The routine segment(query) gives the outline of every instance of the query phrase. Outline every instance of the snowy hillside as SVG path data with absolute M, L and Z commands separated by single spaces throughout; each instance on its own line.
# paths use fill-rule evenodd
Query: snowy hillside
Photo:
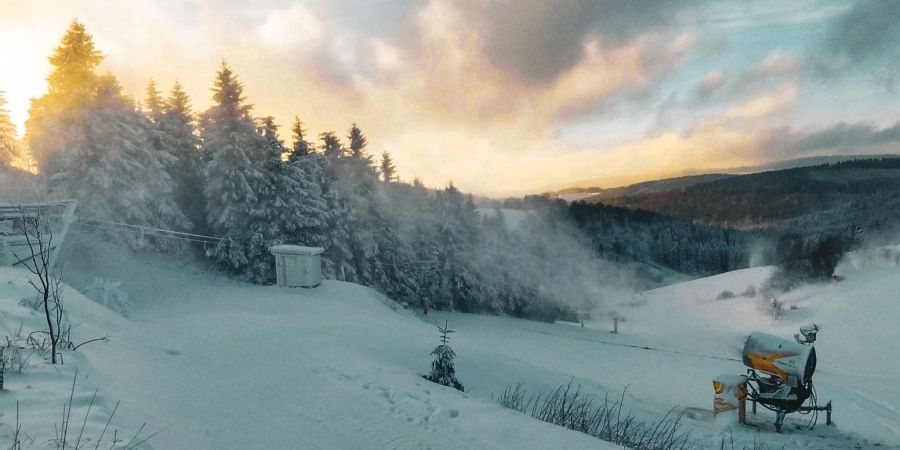
M 432 313 L 424 320 L 369 289 L 347 283 L 329 282 L 310 290 L 244 285 L 156 261 L 128 267 L 136 275 L 125 283 L 137 305 L 130 318 L 122 318 L 69 289 L 66 299 L 80 340 L 108 334 L 111 342 L 90 344 L 75 352 L 65 352 L 65 365 L 58 369 L 35 361 L 21 374 L 7 374 L 7 392 L 0 394 L 0 439 L 7 439 L 15 423 L 15 404 L 18 400 L 23 432 L 41 442 L 51 438 L 75 370 L 79 369 L 72 423 L 83 418 L 95 388 L 101 390 L 86 428 L 96 437 L 116 403 L 121 401 L 111 426 L 129 437 L 146 421 L 143 436 L 160 431 L 150 442 L 154 448 L 474 448 L 617 448 L 610 444 L 503 409 L 492 399 L 509 384 L 523 383 L 530 391 L 546 391 L 572 380 L 588 394 L 618 398 L 626 388 L 625 406 L 641 419 L 657 420 L 673 408 L 687 411 L 681 422 L 703 448 L 719 448 L 722 438 L 740 448 L 762 443 L 768 448 L 885 448 L 900 444 L 900 394 L 895 386 L 900 364 L 886 357 L 900 337 L 893 324 L 900 313 L 900 305 L 890 293 L 900 290 L 897 265 L 861 257 L 841 267 L 845 282 L 805 287 L 779 299 L 786 311 L 775 321 L 760 294 L 749 296 L 748 286 L 758 292 L 772 268 L 749 269 L 651 290 L 617 306 L 620 334 L 610 334 L 611 319 L 600 317 L 582 327 L 458 313 Z M 812 321 L 820 323 L 819 370 L 815 378 L 820 400 L 833 399 L 835 426 L 804 429 L 809 416 L 788 416 L 786 433 L 775 434 L 768 410 L 749 418 L 755 427 L 744 427 L 727 418 L 711 420 L 712 376 L 745 372 L 738 355 L 744 335 L 756 329 L 790 337 L 800 324 Z M 0 269 L 0 310 L 7 335 L 22 323 L 25 329 L 40 329 L 41 316 L 17 304 L 31 294 L 24 271 Z M 438 337 L 433 323 L 450 323 L 458 377 L 466 388 L 465 394 L 422 380 Z M 725 289 L 736 297 L 716 300 Z
M 22 430 L 38 444 L 52 438 L 61 408 L 67 400 L 74 371 L 79 369 L 72 423 L 84 418 L 93 389 L 101 389 L 85 434 L 97 437 L 116 402 L 121 401 L 113 423 L 123 436 L 147 423 L 144 435 L 163 430 L 149 442 L 159 449 L 303 448 L 548 448 L 560 445 L 569 448 L 597 448 L 601 441 L 522 416 L 478 397 L 435 385 L 421 378 L 429 362 L 429 353 L 438 340 L 433 326 L 401 310 L 391 309 L 387 300 L 371 290 L 347 283 L 329 282 L 314 290 L 266 288 L 206 280 L 206 284 L 182 291 L 182 297 L 160 298 L 161 304 L 137 311 L 130 323 L 69 290 L 67 304 L 81 325 L 79 336 L 110 334 L 111 343 L 83 347 L 76 353 L 66 352 L 66 364 L 59 369 L 41 363 L 20 374 L 7 374 L 5 395 L 0 395 L 0 440 L 7 442 L 15 425 L 15 402 L 20 402 Z M 0 306 L 6 331 L 23 322 L 25 329 L 39 329 L 41 316 L 17 305 L 20 299 L 32 295 L 24 272 L 5 268 L 0 271 Z

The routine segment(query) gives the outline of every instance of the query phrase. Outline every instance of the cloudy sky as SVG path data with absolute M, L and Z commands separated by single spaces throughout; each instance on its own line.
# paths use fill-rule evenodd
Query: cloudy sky
M 0 87 L 19 126 L 25 121 L 29 98 L 43 94 L 49 56 L 73 17 L 84 23 L 107 58 L 102 67 L 116 74 L 128 91 L 139 97 L 151 77 L 165 90 L 178 78 L 192 96 L 195 110 L 209 106 L 211 80 L 224 58 L 240 76 L 256 115 L 273 115 L 286 133 L 294 115 L 300 115 L 313 135 L 332 129 L 345 134 L 351 122 L 357 122 L 369 137 L 371 153 L 392 152 L 404 180 L 417 176 L 433 187 L 452 181 L 466 191 L 493 195 L 520 193 L 577 184 L 612 185 L 703 169 L 726 168 L 815 155 L 900 153 L 900 1 L 760 1 L 748 2 L 525 0 L 255 0 L 53 1 L 0 0 Z

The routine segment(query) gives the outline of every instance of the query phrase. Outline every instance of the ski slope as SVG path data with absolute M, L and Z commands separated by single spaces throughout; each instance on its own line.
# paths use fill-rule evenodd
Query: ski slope
M 677 284 L 646 292 L 613 307 L 625 320 L 614 335 L 608 317 L 586 322 L 585 327 L 454 313 L 433 313 L 423 319 L 369 289 L 332 280 L 310 290 L 244 285 L 194 269 L 124 255 L 106 275 L 139 274 L 125 280 L 137 305 L 131 317 L 123 318 L 70 289 L 65 296 L 78 341 L 108 334 L 111 342 L 90 344 L 75 352 L 65 352 L 65 365 L 56 368 L 36 361 L 21 374 L 6 374 L 7 391 L 0 394 L 0 442 L 7 438 L 15 422 L 15 405 L 18 400 L 23 431 L 40 443 L 52 438 L 76 368 L 78 373 L 72 423 L 82 420 L 95 389 L 100 389 L 84 434 L 97 436 L 116 403 L 120 402 L 111 426 L 129 438 L 146 421 L 142 436 L 159 430 L 147 449 L 332 448 L 618 448 L 614 445 L 506 410 L 491 400 L 509 384 L 521 383 L 532 391 L 550 390 L 571 380 L 587 393 L 617 399 L 624 393 L 626 408 L 646 421 L 660 418 L 673 408 L 686 412 L 681 422 L 703 448 L 718 448 L 722 440 L 739 448 L 761 443 L 770 448 L 892 448 L 900 445 L 900 395 L 895 385 L 900 365 L 890 357 L 900 337 L 894 324 L 900 313 L 900 272 L 895 263 L 882 258 L 857 255 L 841 267 L 844 282 L 803 287 L 778 299 L 787 307 L 778 319 L 773 318 L 762 295 L 740 297 L 749 285 L 758 291 L 773 269 L 755 268 Z M 805 429 L 809 416 L 789 415 L 785 434 L 773 433 L 772 414 L 763 410 L 749 418 L 755 427 L 740 426 L 730 417 L 711 418 L 712 378 L 722 373 L 744 373 L 739 352 L 745 335 L 754 329 L 790 337 L 802 323 L 819 323 L 817 388 L 820 400 L 833 399 L 835 426 Z M 31 293 L 25 271 L 0 268 L 0 331 L 10 335 L 20 323 L 24 329 L 40 329 L 42 316 L 17 304 Z M 465 394 L 422 380 L 439 337 L 433 324 L 450 323 L 458 378 L 466 387 Z M 723 290 L 734 291 L 737 298 L 716 300 Z

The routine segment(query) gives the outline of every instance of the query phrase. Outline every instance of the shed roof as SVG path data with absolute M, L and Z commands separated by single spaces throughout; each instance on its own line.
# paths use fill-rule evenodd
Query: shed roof
M 324 252 L 324 248 L 318 247 L 310 247 L 295 245 L 277 245 L 270 248 L 270 251 L 274 254 L 287 254 L 311 256 L 318 255 Z

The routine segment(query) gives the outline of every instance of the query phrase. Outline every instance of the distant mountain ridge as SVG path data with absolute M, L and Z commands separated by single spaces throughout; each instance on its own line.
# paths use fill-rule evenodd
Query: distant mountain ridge
M 653 182 L 605 191 L 584 200 L 588 202 L 652 211 L 677 218 L 710 225 L 750 229 L 776 229 L 809 233 L 829 233 L 852 226 L 873 231 L 882 231 L 900 227 L 900 157 L 877 157 L 850 160 L 739 175 L 713 175 L 706 177 L 691 177 Z
M 900 156 L 888 154 L 878 155 L 837 155 L 806 157 L 773 162 L 759 165 L 707 170 L 701 169 L 686 171 L 682 175 L 604 188 L 599 186 L 606 184 L 616 184 L 614 178 L 608 178 L 578 181 L 572 183 L 573 186 L 551 191 L 547 194 L 569 201 L 573 201 L 586 199 L 591 196 L 584 194 L 593 194 L 601 198 L 615 197 L 640 193 L 659 192 L 688 186 L 731 176 L 829 164 L 833 164 L 847 161 L 896 158 Z

